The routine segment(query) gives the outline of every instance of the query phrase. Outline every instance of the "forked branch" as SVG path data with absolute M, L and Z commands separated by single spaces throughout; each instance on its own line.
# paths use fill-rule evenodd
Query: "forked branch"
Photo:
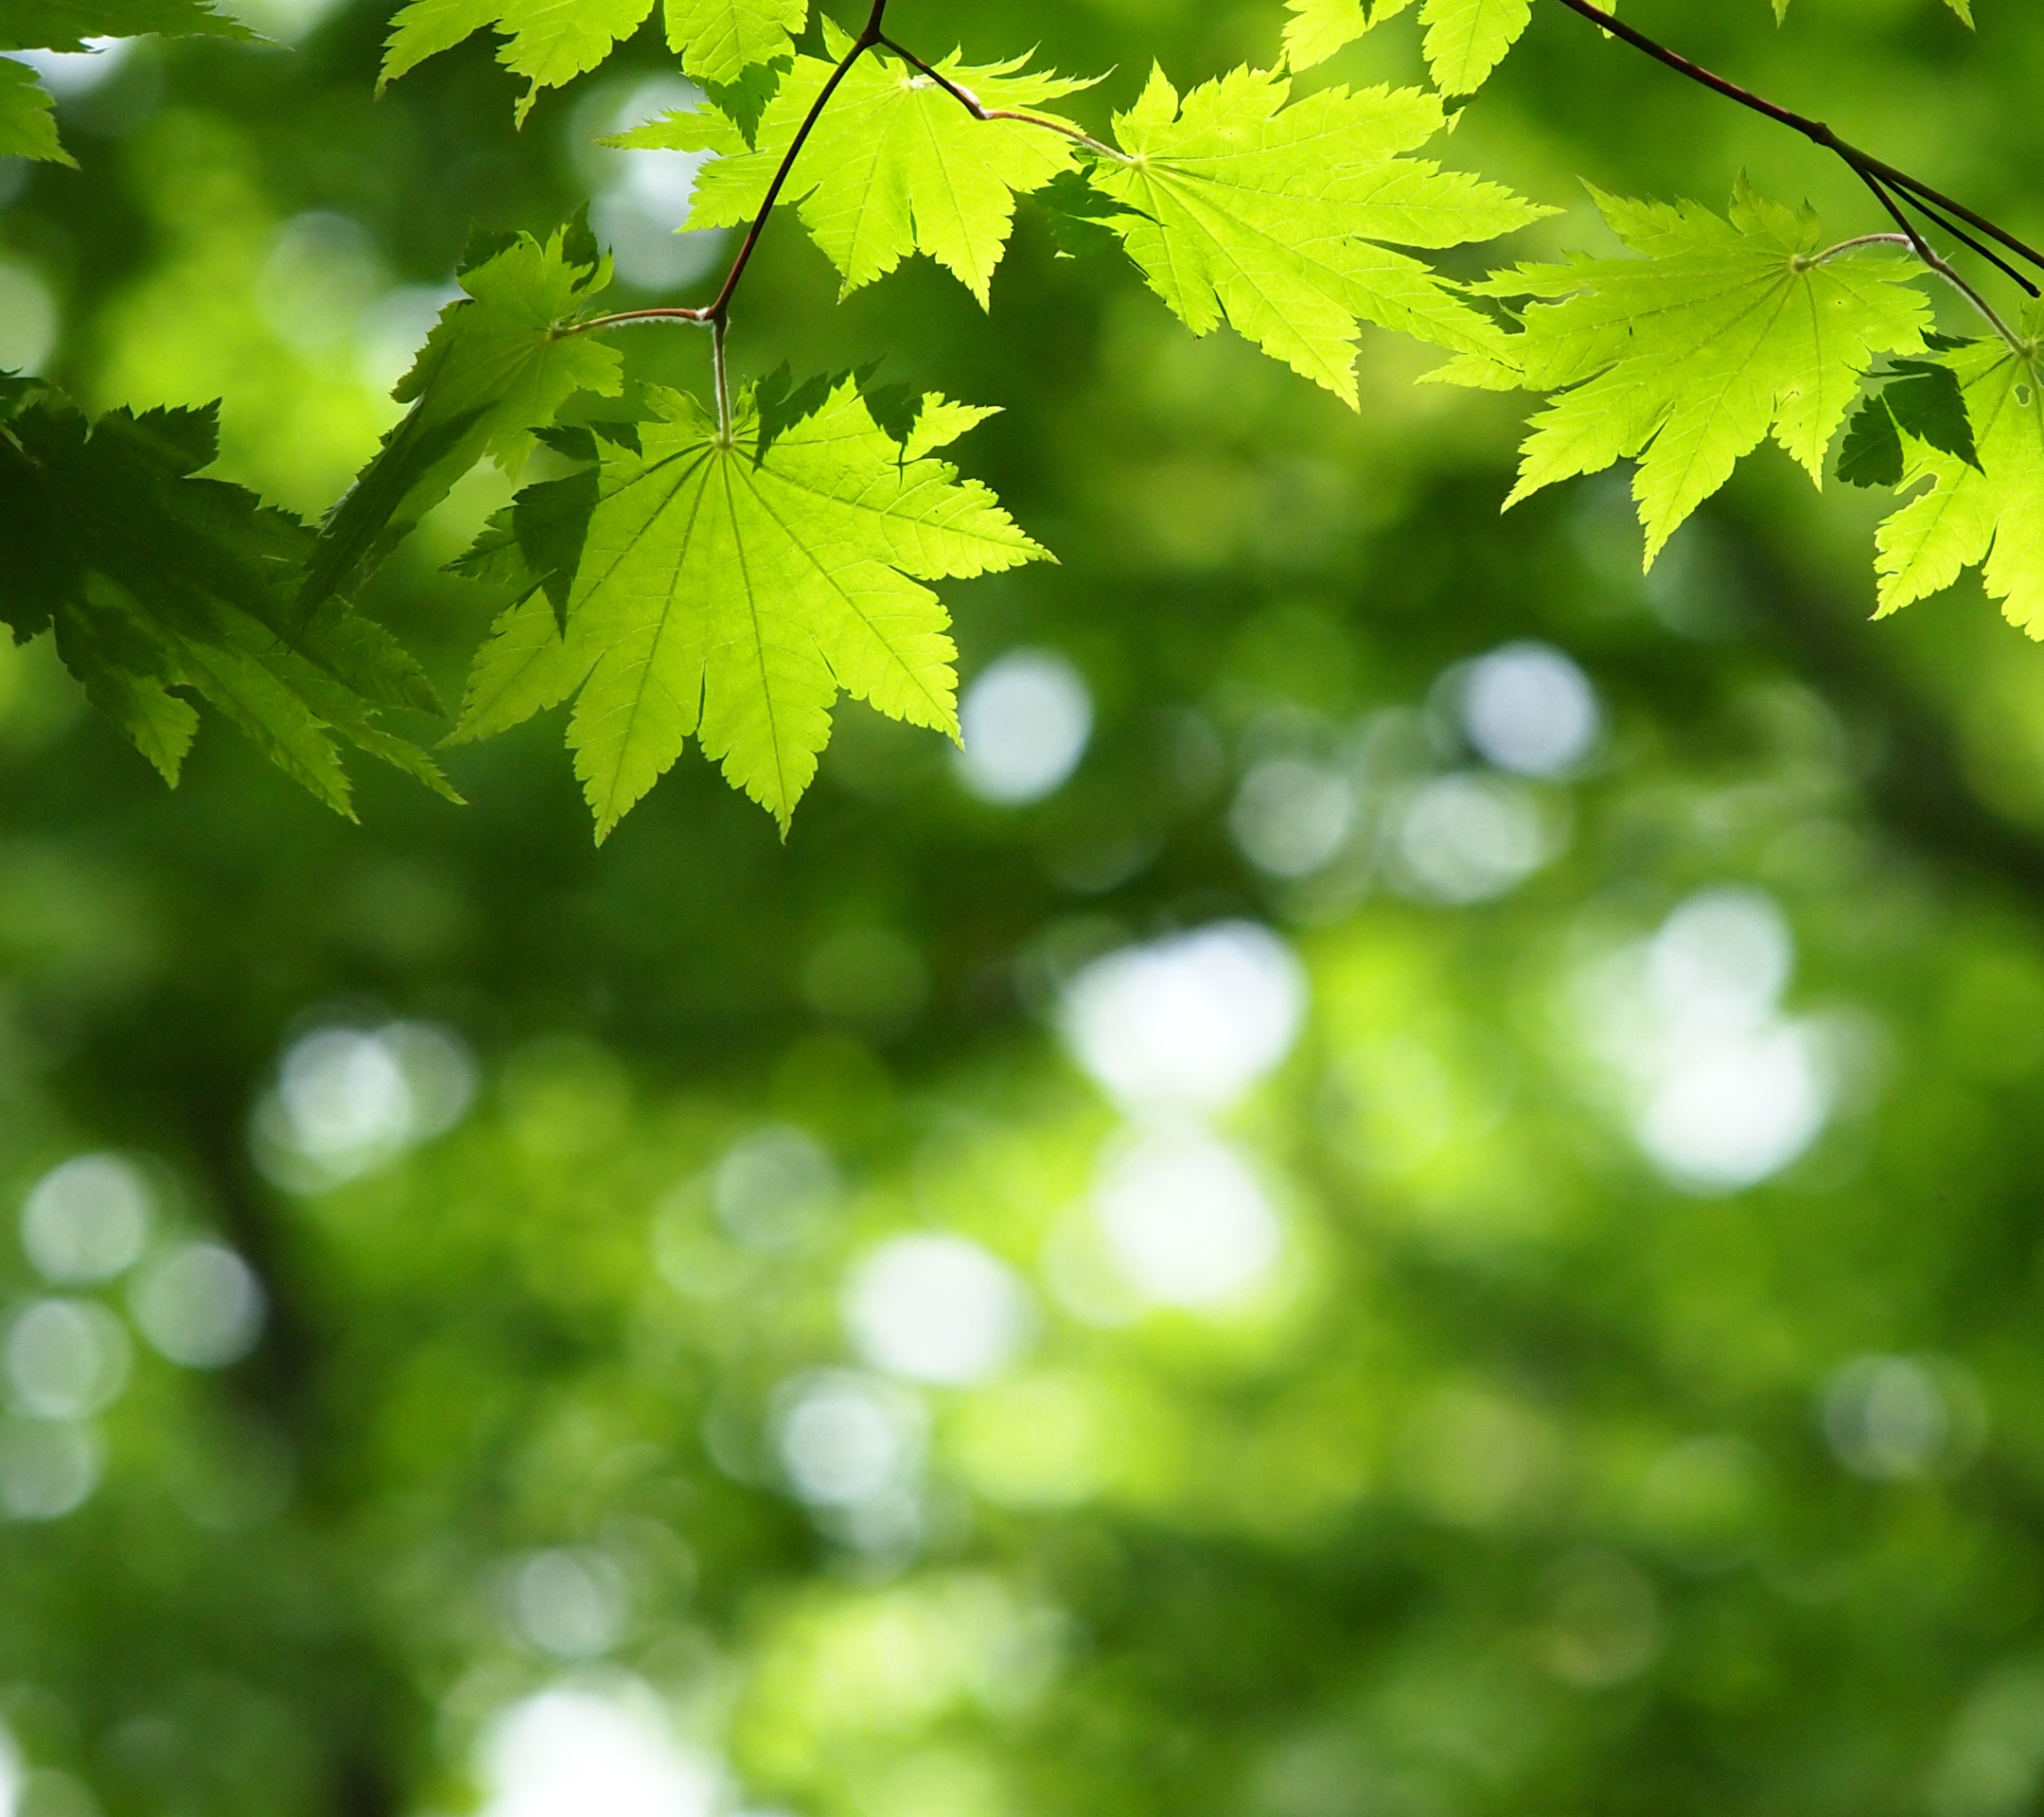
M 1912 207 L 1989 260 L 2034 298 L 2040 294 L 2036 284 L 1947 217 L 1965 222 L 2040 271 L 2044 271 L 2044 255 L 1991 221 L 1949 198 L 1904 171 L 1845 141 L 1826 124 L 1782 106 L 1711 71 L 1651 38 L 1589 0 L 1559 0 L 1560 4 L 1690 80 L 1793 131 L 1840 157 L 1879 200 L 1924 264 L 1957 289 L 2009 344 L 2022 350 L 2023 344 L 1987 301 L 1926 240 L 1906 211 Z

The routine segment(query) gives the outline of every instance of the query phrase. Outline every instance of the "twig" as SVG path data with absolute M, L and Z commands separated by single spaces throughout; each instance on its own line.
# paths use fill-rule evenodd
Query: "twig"
M 1025 123 L 1061 134 L 1106 157 L 1121 163 L 1132 162 L 1128 154 L 1088 134 L 1073 123 L 1060 118 L 1012 110 L 987 109 L 974 93 L 943 75 L 939 70 L 892 39 L 882 36 L 880 45 L 904 61 L 955 99 L 975 118 L 983 122 L 1005 120 Z
M 2019 354 L 2025 351 L 2024 344 L 1983 296 L 1961 275 L 1951 264 L 1929 246 L 1892 195 L 1871 173 L 1856 166 L 1852 167 L 1900 226 L 1920 260 L 1965 297 L 2010 347 Z
M 1788 128 L 1841 158 L 1877 196 L 1928 266 L 1959 289 L 2015 347 L 2023 345 L 1984 300 L 1927 243 L 1904 213 L 1891 189 L 1935 220 L 1934 208 L 1967 223 L 2040 270 L 2044 270 L 2044 255 L 2002 228 L 1914 178 L 1841 139 L 1828 125 L 1779 105 L 1716 74 L 1644 34 L 1589 0 L 1559 0 L 1560 4 L 1685 78 Z M 1938 221 L 2014 276 L 2011 267 L 1945 221 Z M 2018 279 L 2034 296 L 2037 291 L 2018 275 Z
M 680 322 L 713 327 L 720 432 L 728 440 L 731 424 L 725 346 L 731 302 L 800 154 L 837 91 L 863 54 L 885 42 L 881 31 L 889 0 L 875 0 L 864 29 L 842 57 L 812 104 L 784 154 L 714 301 L 699 309 L 665 308 L 623 311 L 558 326 L 556 334 L 580 334 L 605 328 L 667 322 Z

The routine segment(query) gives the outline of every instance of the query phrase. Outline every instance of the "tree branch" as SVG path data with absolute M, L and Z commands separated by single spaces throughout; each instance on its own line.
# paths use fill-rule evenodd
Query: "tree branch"
M 971 91 L 946 78 L 940 71 L 890 38 L 881 37 L 880 45 L 901 59 L 955 99 L 975 118 L 983 122 L 1009 120 L 1028 124 L 1061 134 L 1119 163 L 1132 162 L 1127 154 L 1088 134 L 1073 123 L 1060 118 L 1017 111 L 986 108 Z
M 1690 80 L 1794 131 L 1842 159 L 1876 193 L 1929 266 L 1961 288 L 2015 344 L 2015 339 L 1989 309 L 1924 241 L 1889 192 L 1891 188 L 1928 214 L 1935 207 L 1980 231 L 2040 270 L 2044 270 L 2044 255 L 1993 222 L 1902 171 L 1846 142 L 1823 122 L 1785 108 L 1708 70 L 1626 24 L 1590 0 L 1559 0 L 1560 4 Z M 1969 238 L 1968 242 L 2015 276 L 2007 265 Z M 2037 290 L 2018 276 L 2018 281 L 2035 296 Z M 1939 223 L 1959 234 L 1947 221 Z
M 886 42 L 881 33 L 889 0 L 873 0 L 869 21 L 819 91 L 786 150 L 714 301 L 700 309 L 666 308 L 624 311 L 564 325 L 556 332 L 575 335 L 609 327 L 678 321 L 714 328 L 720 430 L 728 436 L 731 431 L 729 385 L 723 350 L 731 302 L 801 153 L 839 86 L 864 53 Z

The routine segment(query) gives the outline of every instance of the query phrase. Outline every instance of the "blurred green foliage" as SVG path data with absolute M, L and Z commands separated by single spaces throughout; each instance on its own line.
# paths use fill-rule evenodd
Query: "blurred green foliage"
M 1009 1817 L 1065 1810 L 1366 1817 L 1551 1812 L 2020 1817 L 2044 1789 L 2044 1385 L 2035 1192 L 2044 1142 L 2044 655 L 2006 631 L 1976 586 L 1873 627 L 1867 502 L 1758 458 L 1643 578 L 1622 483 L 1548 493 L 1502 519 L 1523 405 L 1410 384 L 1427 355 L 1366 338 L 1358 416 L 1225 336 L 1193 343 L 1108 259 L 1069 258 L 1029 207 L 991 316 L 926 263 L 836 305 L 836 274 L 792 227 L 768 236 L 734 347 L 744 377 L 888 360 L 888 377 L 1001 407 L 966 462 L 1062 560 L 959 591 L 968 759 L 848 706 L 790 843 L 702 765 L 680 768 L 596 855 L 552 724 L 448 755 L 466 809 L 365 774 L 352 828 L 225 739 L 201 739 L 175 796 L 82 703 L 44 643 L 0 653 L 0 1159 L 9 1214 L 0 1477 L 0 1712 L 23 1817 L 262 1812 Z M 593 143 L 675 105 L 678 77 L 656 29 L 512 126 L 517 80 L 473 43 L 373 97 L 385 9 L 271 0 L 246 16 L 279 44 L 145 44 L 58 78 L 70 168 L 0 164 L 0 364 L 31 363 L 96 407 L 223 403 L 220 474 L 309 513 L 331 501 L 398 414 L 385 396 L 434 318 L 471 225 L 551 232 L 586 191 L 637 295 L 698 303 L 728 241 L 671 241 L 673 168 Z M 1779 31 L 1760 1 L 1627 15 L 2035 234 L 2044 22 L 1997 0 L 1973 37 L 1929 0 L 1802 0 Z M 1521 235 L 1528 258 L 1608 244 L 1578 185 L 1714 201 L 1734 179 L 1864 221 L 1849 174 L 1545 9 L 1449 147 L 1562 216 Z M 1097 125 L 1161 56 L 1182 84 L 1274 54 L 1284 16 L 1269 0 L 897 0 L 908 42 L 1117 72 L 1074 108 Z M 496 600 L 439 572 L 509 492 L 472 477 L 366 597 L 452 694 Z M 1414 79 L 1419 22 L 1408 15 L 1341 55 L 1330 80 Z M 704 385 L 700 344 L 649 333 L 627 345 L 633 380 Z

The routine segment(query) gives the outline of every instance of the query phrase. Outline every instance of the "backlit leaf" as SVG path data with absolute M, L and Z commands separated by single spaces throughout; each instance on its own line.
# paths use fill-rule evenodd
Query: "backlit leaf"
M 1039 189 L 1074 167 L 1071 140 L 1020 120 L 978 121 L 953 95 L 896 59 L 872 51 L 854 65 L 802 151 L 784 193 L 852 291 L 890 273 L 910 253 L 921 252 L 949 269 L 985 308 L 991 280 L 1011 236 L 1016 196 Z M 698 177 L 688 227 L 739 226 L 754 219 L 797 132 L 851 43 L 834 26 L 826 33 L 832 59 L 799 57 L 766 109 L 750 145 L 738 123 L 713 107 L 669 115 L 608 142 L 627 148 L 718 152 Z M 990 110 L 1038 110 L 1090 84 L 1022 70 L 1026 58 L 988 66 L 965 66 L 956 53 L 934 66 Z
M 1769 433 L 1820 483 L 1826 450 L 1876 356 L 1920 349 L 1929 309 L 1909 281 L 1922 271 L 1906 254 L 1885 245 L 1862 245 L 1823 255 L 1817 220 L 1758 198 L 1740 183 L 1727 221 L 1693 203 L 1659 204 L 1597 195 L 1599 209 L 1635 257 L 1580 257 L 1560 265 L 1524 266 L 1475 288 L 1493 296 L 1556 299 L 1530 307 L 1508 353 L 1522 384 L 1560 394 L 1534 418 L 1511 503 L 1560 480 L 1637 459 L 1633 487 L 1651 561 L 1671 534 Z M 1443 379 L 1496 383 L 1497 368 L 1475 363 L 1443 369 Z
M 622 386 L 622 360 L 616 350 L 586 336 L 556 334 L 555 326 L 581 314 L 608 279 L 590 243 L 576 259 L 575 232 L 565 228 L 543 245 L 527 234 L 461 277 L 468 297 L 449 306 L 395 397 L 414 405 L 326 521 L 307 572 L 301 602 L 315 606 L 379 562 L 477 462 L 487 456 L 514 473 L 540 429 L 577 390 L 615 397 Z
M 978 415 L 930 397 L 907 448 L 881 431 L 851 379 L 832 385 L 814 411 L 764 442 L 757 396 L 743 394 L 729 441 L 691 397 L 654 390 L 656 419 L 640 425 L 637 444 L 597 443 L 597 485 L 562 637 L 537 593 L 506 611 L 479 659 L 457 737 L 481 736 L 574 695 L 570 738 L 601 840 L 696 737 L 728 778 L 786 825 L 829 736 L 831 706 L 841 691 L 906 721 L 956 735 L 954 653 L 943 606 L 922 581 L 981 574 L 1047 557 L 982 487 L 930 453 Z
M 1291 84 L 1281 73 L 1238 70 L 1182 97 L 1158 70 L 1135 107 L 1114 123 L 1128 162 L 1097 161 L 1089 175 L 1096 185 L 1131 210 L 1107 221 L 1155 291 L 1197 335 L 1227 322 L 1245 337 L 1352 404 L 1357 401 L 1353 366 L 1359 322 L 1368 321 L 1459 352 L 1481 353 L 1503 337 L 1431 267 L 1391 247 L 1445 248 L 1495 238 L 1546 214 L 1499 186 L 1406 155 L 1443 130 L 1438 98 L 1415 90 L 1327 88 L 1286 106 Z
M 2044 398 L 2034 338 L 2044 331 L 2044 306 L 2033 305 L 2022 330 L 2033 350 L 2020 353 L 1998 339 L 1966 344 L 1934 356 L 1961 384 L 1979 461 L 1977 467 L 1904 428 L 1904 485 L 1929 485 L 1882 523 L 1877 536 L 1879 610 L 1883 616 L 1951 585 L 1967 567 L 1981 566 L 1986 592 L 2000 604 L 2006 617 L 2035 638 L 2044 638 Z

